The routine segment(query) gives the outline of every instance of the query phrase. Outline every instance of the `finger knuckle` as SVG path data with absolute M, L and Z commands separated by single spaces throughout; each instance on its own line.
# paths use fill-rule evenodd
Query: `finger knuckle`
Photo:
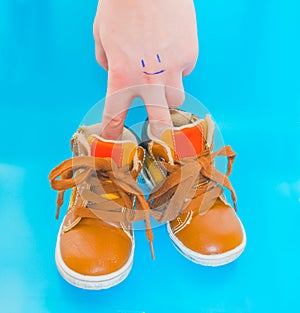
M 115 87 L 117 89 L 123 88 L 127 86 L 128 86 L 129 77 L 129 73 L 127 69 L 124 67 L 111 67 L 109 71 L 109 81 L 110 85 Z
M 185 99 L 185 94 L 183 89 L 176 88 L 172 87 L 173 88 L 169 88 L 167 95 L 169 107 L 174 108 L 181 106 L 184 103 Z

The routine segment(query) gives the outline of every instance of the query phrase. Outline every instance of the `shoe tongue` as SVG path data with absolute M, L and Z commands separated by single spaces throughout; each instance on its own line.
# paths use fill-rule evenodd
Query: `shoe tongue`
M 136 150 L 136 146 L 133 142 L 127 141 L 122 141 L 106 140 L 102 138 L 95 135 L 91 135 L 88 139 L 91 149 L 91 155 L 95 157 L 112 158 L 118 167 L 121 167 L 127 165 L 131 165 L 133 161 Z
M 207 123 L 203 120 L 199 120 L 195 123 L 179 127 L 174 127 L 172 131 L 171 130 L 167 130 L 162 134 L 161 139 L 164 142 L 170 147 L 172 148 L 173 152 L 177 157 L 182 158 L 196 156 L 200 154 L 204 150 L 207 134 Z

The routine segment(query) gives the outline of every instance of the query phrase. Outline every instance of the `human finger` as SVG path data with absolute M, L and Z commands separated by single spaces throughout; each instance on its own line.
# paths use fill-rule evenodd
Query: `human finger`
M 165 93 L 165 85 L 163 84 L 161 85 L 144 85 L 139 87 L 139 93 L 141 97 L 144 101 L 148 115 L 149 122 L 150 124 L 150 128 L 152 133 L 155 137 L 160 138 L 163 132 L 167 129 L 172 129 L 172 122 L 167 101 Z
M 184 87 L 183 85 L 182 76 L 182 72 L 178 72 L 168 77 L 166 86 L 165 87 L 165 92 L 166 98 L 169 108 L 176 108 L 182 105 L 185 99 Z

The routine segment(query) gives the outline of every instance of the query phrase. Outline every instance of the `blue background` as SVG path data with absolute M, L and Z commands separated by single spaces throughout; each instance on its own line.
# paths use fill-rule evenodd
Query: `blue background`
M 300 248 L 299 224 L 300 218 L 300 81 L 299 77 L 300 63 L 300 1 L 258 0 L 223 0 L 195 1 L 198 18 L 199 37 L 201 50 L 197 67 L 191 76 L 185 79 L 185 89 L 206 105 L 221 129 L 224 138 L 238 153 L 232 180 L 238 195 L 239 214 L 245 225 L 248 236 L 248 245 L 243 255 L 235 263 L 219 268 L 205 268 L 191 263 L 178 254 L 171 244 L 164 227 L 155 228 L 156 261 L 150 259 L 145 235 L 141 230 L 136 233 L 137 246 L 133 269 L 126 281 L 107 291 L 84 291 L 68 285 L 57 273 L 54 261 L 54 250 L 57 231 L 60 223 L 55 221 L 55 193 L 50 189 L 47 176 L 52 167 L 70 156 L 69 139 L 90 107 L 106 95 L 106 73 L 95 63 L 92 24 L 97 1 L 45 0 L 0 0 L 0 208 L 0 311 L 7 313 L 85 312 L 130 313 L 173 312 L 222 313 L 299 312 Z

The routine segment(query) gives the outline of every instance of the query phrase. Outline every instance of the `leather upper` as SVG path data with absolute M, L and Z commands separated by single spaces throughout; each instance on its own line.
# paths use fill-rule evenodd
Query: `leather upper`
M 203 215 L 198 214 L 194 214 L 188 223 L 186 224 L 189 213 L 187 213 L 180 215 L 174 220 L 170 222 L 171 229 L 176 236 L 185 246 L 194 251 L 205 255 L 220 254 L 232 250 L 241 244 L 243 240 L 243 234 L 240 223 L 234 210 L 219 199 L 218 199 L 211 209 Z
M 232 196 L 235 202 L 235 195 L 228 178 L 235 155 L 229 147 L 225 147 L 218 152 L 212 153 L 208 146 L 213 146 L 212 139 L 214 126 L 210 117 L 200 120 L 194 115 L 177 110 L 171 110 L 174 126 L 172 131 L 173 141 L 167 140 L 171 136 L 163 134 L 162 138 L 158 140 L 152 137 L 148 145 L 146 162 L 147 166 L 147 174 L 154 185 L 159 187 L 155 188 L 149 199 L 152 200 L 154 215 L 163 220 L 164 215 L 169 218 L 170 226 L 173 233 L 185 246 L 194 251 L 204 255 L 221 254 L 238 247 L 243 242 L 243 231 L 241 223 L 232 207 L 228 204 L 223 195 L 222 184 L 231 190 Z M 228 156 L 228 173 L 224 175 L 215 170 L 213 164 L 214 156 Z M 190 170 L 190 175 L 195 177 L 199 171 L 199 179 L 186 184 L 188 178 Z M 185 173 L 178 173 L 184 163 L 188 165 Z M 181 211 L 176 218 L 169 210 Z M 197 191 L 199 195 L 196 201 L 192 199 Z M 176 179 L 181 180 L 176 188 L 175 182 Z M 199 160 L 199 164 L 194 163 L 194 158 Z M 146 132 L 144 131 L 144 141 L 147 137 Z
M 61 233 L 60 244 L 61 255 L 65 263 L 69 268 L 78 273 L 83 275 L 94 276 L 110 274 L 122 268 L 127 262 L 132 250 L 132 241 L 122 228 L 112 226 L 99 219 L 84 218 L 74 227 L 70 231 Z
M 78 274 L 90 276 L 108 275 L 121 269 L 128 261 L 133 251 L 134 245 L 130 217 L 126 212 L 133 211 L 135 195 L 139 197 L 138 203 L 146 203 L 136 185 L 137 176 L 141 168 L 144 155 L 143 149 L 130 140 L 118 142 L 106 141 L 97 136 L 89 138 L 92 134 L 91 129 L 86 127 L 80 129 L 74 136 L 72 140 L 73 150 L 75 154 L 74 158 L 66 161 L 61 164 L 50 173 L 49 177 L 52 187 L 59 191 L 58 200 L 58 209 L 62 205 L 64 190 L 73 187 L 68 210 L 59 235 L 61 256 L 66 266 Z M 141 209 L 136 215 L 136 219 L 143 219 L 145 215 Z M 123 177 L 124 184 L 114 177 L 121 173 Z M 92 125 L 93 132 L 98 128 Z M 132 189 L 135 194 L 128 193 Z

